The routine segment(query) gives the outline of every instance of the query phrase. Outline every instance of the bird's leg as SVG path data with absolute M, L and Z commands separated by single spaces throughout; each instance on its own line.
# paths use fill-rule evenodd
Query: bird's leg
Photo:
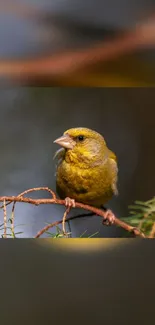
M 68 197 L 66 197 L 65 200 L 65 206 L 68 207 L 73 208 L 71 207 L 75 208 L 75 200 Z
M 113 212 L 109 209 L 107 209 L 104 207 L 105 212 L 105 216 L 102 222 L 104 225 L 113 225 L 115 221 L 115 216 Z

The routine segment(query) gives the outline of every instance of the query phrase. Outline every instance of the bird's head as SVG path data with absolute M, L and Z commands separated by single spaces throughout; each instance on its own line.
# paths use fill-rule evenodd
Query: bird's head
M 54 143 L 58 144 L 64 149 L 65 153 L 64 157 L 65 157 L 66 161 L 69 161 L 75 164 L 77 163 L 81 163 L 84 168 L 84 165 L 87 169 L 87 165 L 96 165 L 102 162 L 106 155 L 107 155 L 108 149 L 106 145 L 106 143 L 102 135 L 90 129 L 81 127 L 82 128 L 73 128 L 66 131 L 64 133 L 61 137 L 55 140 Z

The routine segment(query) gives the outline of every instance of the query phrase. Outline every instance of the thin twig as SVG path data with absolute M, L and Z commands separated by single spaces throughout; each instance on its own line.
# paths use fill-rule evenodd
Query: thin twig
M 137 228 L 131 226 L 125 223 L 120 220 L 119 220 L 121 223 L 121 227 L 127 231 L 129 231 L 129 232 L 134 234 L 137 237 L 146 238 L 146 236 Z M 49 224 L 43 228 L 36 234 L 35 238 L 39 238 L 42 235 L 48 230 L 51 228 L 52 228 L 60 224 L 62 224 L 63 220 L 63 219 L 60 220 L 53 223 Z M 80 217 L 80 218 L 84 215 L 76 215 L 78 216 L 74 216 L 66 218 L 66 221 L 74 220 Z M 89 213 L 87 216 L 85 213 L 85 217 L 90 217 Z M 116 219 L 114 223 L 116 226 Z M 102 216 L 98 214 L 98 216 L 99 216 L 103 217 Z M 118 220 L 116 217 L 115 218 Z
M 53 191 L 47 187 L 37 187 L 39 188 L 34 188 L 26 190 L 16 196 L 18 197 L 22 197 L 22 196 L 31 192 L 38 191 L 42 190 L 47 191 L 50 193 L 51 193 L 52 197 L 55 199 L 56 199 L 56 195 L 55 195 L 54 191 Z M 11 201 L 7 203 L 5 204 L 8 205 L 12 203 L 12 201 Z M 4 205 L 2 205 L 1 204 L 0 209 L 4 208 Z
M 155 238 L 155 222 L 152 227 L 152 229 L 150 233 L 149 238 Z
M 4 231 L 3 238 L 7 238 L 7 217 L 6 206 L 5 197 L 4 199 L 4 206 L 3 210 L 4 214 Z
M 15 221 L 14 215 L 15 203 L 14 201 L 12 210 L 11 215 L 11 231 L 13 238 L 15 238 L 14 227 L 14 219 Z
M 35 188 L 26 190 L 19 194 L 17 197 L 22 197 L 22 196 L 31 192 L 42 190 L 48 191 L 52 196 L 55 200 L 56 196 L 55 193 L 50 189 L 47 187 L 38 187 L 40 188 Z M 14 228 L 14 216 L 15 206 L 16 202 L 14 200 L 11 214 L 11 228 L 12 236 L 15 237 Z M 12 203 L 13 202 L 9 202 L 6 204 L 5 202 L 5 209 L 7 204 L 8 205 Z M 0 208 L 3 208 L 4 210 L 4 205 L 0 206 Z
M 82 218 L 87 217 L 91 217 L 95 215 L 94 212 L 89 212 L 91 213 L 84 213 L 76 215 L 73 217 L 74 219 L 82 217 Z
M 55 194 L 52 190 L 47 187 L 41 187 L 37 188 L 30 189 L 24 192 L 25 193 L 23 194 L 28 193 L 35 191 L 45 190 L 52 194 L 52 198 L 46 199 L 38 199 L 26 198 L 20 195 L 24 193 L 22 193 L 17 196 L 6 196 L 0 197 L 0 202 L 4 202 L 4 200 L 8 202 L 22 202 L 35 205 L 46 204 L 53 204 L 64 205 L 65 207 L 66 203 L 65 200 L 57 199 Z M 144 238 L 145 236 L 140 230 L 134 227 L 129 225 L 116 217 L 114 217 L 114 222 L 113 224 L 121 227 L 126 230 L 126 231 L 131 232 L 136 236 L 142 237 Z M 103 218 L 104 222 L 106 220 L 107 216 L 106 212 L 100 209 L 84 204 L 77 202 L 75 202 L 75 207 L 90 211 L 90 212 Z M 51 228 L 58 224 L 62 223 L 63 219 L 61 221 L 53 223 L 52 224 L 45 227 L 39 232 L 42 233 L 38 236 L 38 234 L 37 233 L 36 238 L 41 236 L 40 235 L 42 234 L 50 228 Z M 67 221 L 73 219 L 75 219 L 70 217 L 65 220 Z
M 26 190 L 18 195 L 18 197 L 20 197 L 31 192 L 38 191 L 46 191 L 50 193 L 52 195 L 53 199 L 56 199 L 56 194 L 55 196 L 54 190 L 53 192 L 50 188 L 46 187 L 36 187 L 38 188 L 34 188 Z
M 71 207 L 68 207 L 65 211 L 63 216 L 62 223 L 62 228 L 64 235 L 67 235 L 65 227 L 66 218 L 69 213 L 71 209 Z

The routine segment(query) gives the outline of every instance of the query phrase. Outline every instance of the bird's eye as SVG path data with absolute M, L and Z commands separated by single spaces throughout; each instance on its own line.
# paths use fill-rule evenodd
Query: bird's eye
M 84 139 L 84 136 L 80 135 L 79 137 L 78 135 L 78 140 L 81 141 L 85 140 Z

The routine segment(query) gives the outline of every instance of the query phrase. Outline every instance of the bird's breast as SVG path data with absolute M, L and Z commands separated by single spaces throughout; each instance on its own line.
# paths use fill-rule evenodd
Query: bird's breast
M 57 168 L 57 191 L 60 197 L 64 198 L 68 196 L 75 199 L 77 201 L 98 206 L 97 202 L 106 201 L 112 196 L 112 175 L 110 172 L 108 164 L 103 166 L 96 166 L 95 168 L 91 168 L 85 169 L 79 168 L 75 165 L 66 163 L 64 160 Z

